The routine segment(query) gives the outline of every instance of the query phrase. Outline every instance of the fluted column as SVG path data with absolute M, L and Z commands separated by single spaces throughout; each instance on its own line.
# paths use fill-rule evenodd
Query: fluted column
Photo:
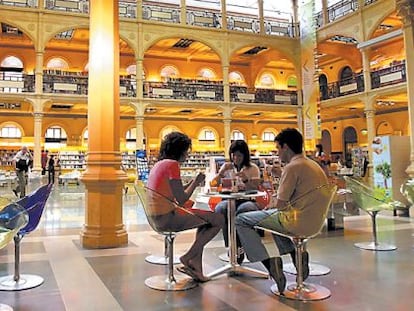
M 39 112 L 35 112 L 34 115 L 34 152 L 33 167 L 33 171 L 41 171 L 42 168 L 41 163 L 41 147 L 42 129 L 43 113 Z
M 328 12 L 328 0 L 322 0 L 322 26 L 324 26 L 328 24 L 329 23 Z
M 231 142 L 231 119 L 225 119 L 223 120 L 224 126 L 224 151 L 225 155 L 227 155 Z
M 143 83 L 144 85 L 143 76 L 143 59 L 137 59 L 136 62 L 136 97 L 141 100 L 143 99 Z
M 370 54 L 371 50 L 368 48 L 364 49 L 361 49 L 362 59 L 363 68 L 364 86 L 364 91 L 366 92 L 370 91 L 372 86 L 371 82 L 370 67 Z
M 229 67 L 228 65 L 224 65 L 223 68 L 223 96 L 225 104 L 230 102 L 230 94 L 229 75 Z
M 88 248 L 104 248 L 121 246 L 128 243 L 128 236 L 123 224 L 122 213 L 122 200 L 123 186 L 128 177 L 121 169 L 120 135 L 119 128 L 120 118 L 119 87 L 119 25 L 118 0 L 112 1 L 90 0 L 89 76 L 88 93 L 88 139 L 87 168 L 81 178 L 86 187 L 85 218 L 85 223 L 81 232 L 81 246 Z
M 37 94 L 41 94 L 43 91 L 43 66 L 44 52 L 42 51 L 36 51 L 36 56 L 35 75 L 35 93 Z
M 373 156 L 372 142 L 374 141 L 376 135 L 375 122 L 375 110 L 372 106 L 368 108 L 365 108 L 364 112 L 366 117 L 367 131 L 367 139 L 368 145 L 367 143 L 368 153 L 369 163 L 372 167 L 373 160 L 372 156 Z
M 187 20 L 186 13 L 187 13 L 186 6 L 186 1 L 184 0 L 180 0 L 180 24 L 182 25 L 186 25 Z
M 398 15 L 402 17 L 403 25 L 403 33 L 405 50 L 406 58 L 405 62 L 407 82 L 407 94 L 409 115 L 410 131 L 410 143 L 411 147 L 410 160 L 410 164 L 406 171 L 410 177 L 414 177 L 414 28 L 414 2 L 409 0 L 397 0 L 396 3 Z
M 222 29 L 228 30 L 227 29 L 227 15 L 226 4 L 226 0 L 222 0 L 221 3 L 222 22 Z
M 136 125 L 136 149 L 144 149 L 144 142 L 143 144 L 144 136 L 144 116 L 140 115 L 136 115 L 135 117 Z
M 258 0 L 259 18 L 260 30 L 260 34 L 265 34 L 264 19 L 264 11 L 263 0 Z
M 143 1 L 141 0 L 136 0 L 136 16 L 138 20 L 142 20 L 143 8 L 142 9 Z

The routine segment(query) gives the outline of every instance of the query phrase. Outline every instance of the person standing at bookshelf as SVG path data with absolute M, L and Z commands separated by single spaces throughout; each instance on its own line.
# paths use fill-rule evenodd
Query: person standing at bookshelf
M 54 155 L 50 155 L 47 161 L 46 168 L 47 166 L 48 174 L 48 184 L 53 184 L 55 179 L 55 164 Z
M 31 154 L 27 147 L 28 146 L 22 146 L 21 150 L 17 152 L 13 159 L 13 165 L 15 169 L 18 180 L 17 188 L 13 189 L 14 194 L 18 197 L 20 193 L 20 198 L 23 198 L 26 194 L 27 176 L 29 168 L 33 159 Z

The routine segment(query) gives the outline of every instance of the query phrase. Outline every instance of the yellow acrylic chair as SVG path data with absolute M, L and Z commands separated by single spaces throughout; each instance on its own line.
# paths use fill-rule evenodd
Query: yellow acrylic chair
M 24 208 L 17 203 L 13 203 L 7 202 L 1 198 L 0 203 L 2 205 L 7 204 L 0 208 L 0 249 L 8 245 L 13 239 L 22 227 L 26 226 L 28 222 L 29 218 L 28 214 Z M 13 311 L 13 309 L 8 305 L 0 303 L 0 311 Z
M 138 182 L 134 186 L 146 215 L 148 222 L 152 229 L 165 237 L 165 241 L 167 241 L 168 259 L 169 261 L 167 267 L 168 275 L 159 275 L 150 277 L 145 280 L 145 285 L 153 289 L 168 291 L 176 291 L 187 290 L 195 287 L 199 284 L 192 279 L 182 274 L 174 275 L 173 261 L 174 255 L 174 241 L 178 231 L 170 230 L 167 228 L 161 228 L 159 223 L 157 223 L 157 218 L 154 214 L 154 206 L 161 204 L 165 204 L 172 207 L 170 208 L 177 212 L 190 214 L 199 218 L 199 222 L 195 224 L 192 228 L 183 229 L 182 231 L 192 229 L 206 224 L 206 222 L 193 213 L 188 209 L 182 207 L 152 189 L 145 187 L 143 183 Z
M 278 211 L 262 220 L 256 227 L 265 231 L 291 239 L 295 247 L 297 272 L 296 275 L 296 282 L 289 282 L 283 294 L 285 298 L 304 301 L 322 300 L 331 296 L 330 290 L 318 284 L 304 283 L 303 276 L 302 256 L 306 248 L 307 241 L 320 233 L 325 223 L 328 211 L 337 189 L 336 185 L 326 184 L 315 188 L 298 198 L 294 201 L 289 203 L 289 208 L 284 214 L 292 220 L 292 227 L 283 232 L 272 229 L 275 218 L 280 216 Z M 275 283 L 271 288 L 272 292 L 280 296 Z M 305 215 L 303 211 L 304 206 L 309 214 Z M 298 223 L 303 220 L 303 224 Z
M 386 210 L 394 211 L 396 208 L 400 209 L 405 205 L 402 203 L 378 194 L 371 188 L 354 178 L 345 176 L 346 186 L 351 192 L 353 201 L 357 206 L 371 216 L 372 223 L 373 241 L 356 243 L 354 245 L 361 249 L 376 251 L 392 251 L 398 248 L 394 245 L 378 241 L 376 217 L 379 212 Z

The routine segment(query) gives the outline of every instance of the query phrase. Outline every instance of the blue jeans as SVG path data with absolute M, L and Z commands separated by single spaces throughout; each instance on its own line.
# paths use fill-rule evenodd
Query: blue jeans
M 262 261 L 269 258 L 286 254 L 295 250 L 293 242 L 288 238 L 273 234 L 273 238 L 276 244 L 277 248 L 269 248 L 269 246 L 265 247 L 260 236 L 254 227 L 264 219 L 271 216 L 271 225 L 265 226 L 268 228 L 275 231 L 285 232 L 286 231 L 283 227 L 278 218 L 278 211 L 274 209 L 269 209 L 267 210 L 263 210 L 248 212 L 237 215 L 235 223 L 237 232 L 248 258 L 251 262 Z

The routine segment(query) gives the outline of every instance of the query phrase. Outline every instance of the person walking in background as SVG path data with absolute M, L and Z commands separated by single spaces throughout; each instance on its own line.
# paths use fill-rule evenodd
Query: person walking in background
M 48 184 L 53 184 L 55 179 L 55 164 L 54 155 L 50 155 L 47 161 L 47 165 L 48 177 Z
M 28 171 L 32 161 L 32 156 L 30 152 L 26 146 L 22 146 L 21 150 L 17 152 L 13 159 L 13 165 L 15 168 L 16 174 L 18 179 L 18 183 L 15 189 L 12 190 L 18 198 L 20 192 L 20 198 L 23 198 L 26 194 L 27 177 Z
M 48 150 L 42 150 L 41 155 L 41 164 L 42 170 L 41 175 L 45 175 L 47 167 L 48 155 Z

